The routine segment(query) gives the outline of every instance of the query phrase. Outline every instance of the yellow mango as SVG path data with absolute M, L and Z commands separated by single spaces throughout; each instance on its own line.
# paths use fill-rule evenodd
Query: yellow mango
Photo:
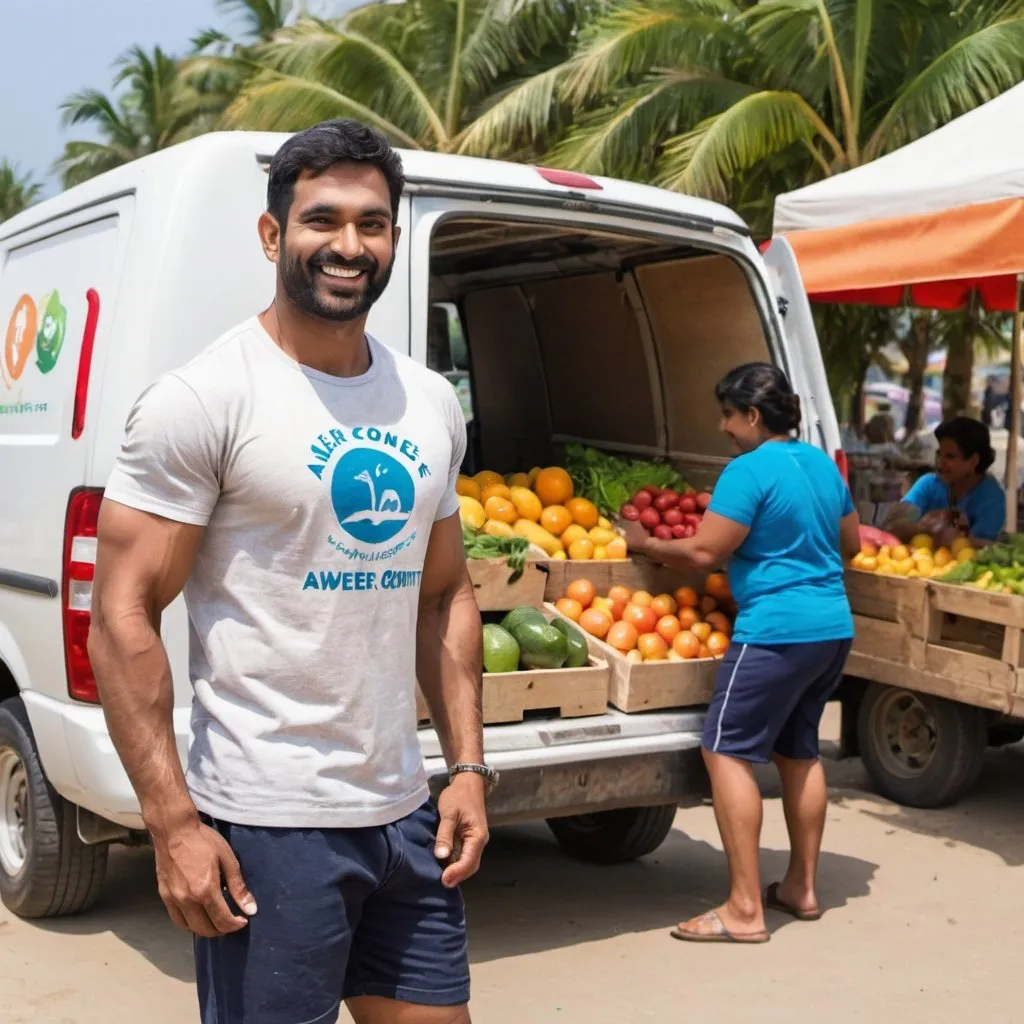
M 478 501 L 481 499 L 481 489 L 475 480 L 470 477 L 460 474 L 457 479 L 456 488 L 456 495 L 470 497 Z
M 934 539 L 928 534 L 921 533 L 913 537 L 910 543 L 911 550 L 934 550 Z
M 615 540 L 618 535 L 615 531 L 598 526 L 593 528 L 589 532 L 589 538 L 598 546 L 605 546 Z
M 552 556 L 558 551 L 565 551 L 560 540 L 544 529 L 537 523 L 527 518 L 520 518 L 514 525 L 515 533 L 526 538 L 530 543 L 544 550 L 547 555 Z
M 496 537 L 511 538 L 517 536 L 511 525 L 506 522 L 493 519 L 488 519 L 484 526 L 483 532 L 488 535 Z
M 538 523 L 543 511 L 542 502 L 529 488 L 513 487 L 510 491 L 510 499 L 515 506 L 520 517 Z
M 516 487 L 521 487 L 530 488 L 530 479 L 528 474 L 521 472 L 510 474 L 506 477 L 506 484 L 509 488 Z
M 481 530 L 488 519 L 483 507 L 477 499 L 464 495 L 459 495 L 460 511 L 460 518 L 462 522 L 475 530 Z

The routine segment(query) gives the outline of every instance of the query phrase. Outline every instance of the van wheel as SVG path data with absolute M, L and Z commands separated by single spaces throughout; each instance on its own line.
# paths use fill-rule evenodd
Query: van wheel
M 677 809 L 675 804 L 621 809 L 569 817 L 548 819 L 547 823 L 558 843 L 566 853 L 575 858 L 595 863 L 610 864 L 627 862 L 651 853 L 659 847 L 671 831 Z
M 0 703 L 0 897 L 8 910 L 27 919 L 74 914 L 92 906 L 100 894 L 105 876 L 108 851 L 107 845 L 87 846 L 78 838 L 75 807 L 57 794 L 44 776 L 22 699 L 12 698 Z
M 861 757 L 875 787 L 881 794 L 902 805 L 920 808 L 935 808 L 953 803 L 966 794 L 975 783 L 982 768 L 987 742 L 986 713 L 981 709 L 927 694 L 873 683 L 866 692 L 859 711 L 858 735 Z

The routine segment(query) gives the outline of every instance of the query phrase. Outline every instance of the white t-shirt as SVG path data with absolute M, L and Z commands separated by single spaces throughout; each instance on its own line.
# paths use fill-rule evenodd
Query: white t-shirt
M 447 380 L 370 339 L 371 367 L 361 377 L 337 378 L 301 366 L 284 354 L 255 317 L 231 331 L 182 369 L 166 374 L 141 395 L 128 420 L 124 445 L 105 493 L 113 501 L 176 521 L 207 526 L 185 593 L 190 621 L 190 674 L 195 692 L 187 781 L 198 809 L 228 822 L 267 827 L 367 827 L 393 822 L 414 810 L 427 796 L 415 712 L 415 640 L 420 579 L 433 522 L 458 512 L 455 483 L 467 442 L 459 398 Z

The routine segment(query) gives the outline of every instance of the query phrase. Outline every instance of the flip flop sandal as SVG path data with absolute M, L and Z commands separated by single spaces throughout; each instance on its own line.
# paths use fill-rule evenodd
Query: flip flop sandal
M 764 905 L 766 909 L 778 911 L 789 915 L 798 920 L 807 922 L 820 920 L 824 913 L 820 908 L 812 911 L 801 910 L 786 903 L 779 896 L 780 883 L 773 883 L 766 888 L 764 895 Z
M 713 910 L 701 916 L 698 920 L 711 923 L 713 931 L 700 933 L 685 930 L 678 926 L 670 932 L 671 937 L 680 941 L 698 943 L 764 944 L 771 940 L 768 931 L 748 933 L 736 933 L 731 931 L 725 926 L 717 912 Z

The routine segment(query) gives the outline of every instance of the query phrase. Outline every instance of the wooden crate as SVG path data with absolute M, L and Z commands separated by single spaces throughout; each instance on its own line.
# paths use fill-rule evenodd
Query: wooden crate
M 919 604 L 923 581 L 893 576 L 884 576 L 852 569 L 845 572 L 845 586 L 852 612 L 857 615 L 889 622 L 904 622 L 904 608 L 909 605 L 916 610 Z
M 709 702 L 714 686 L 720 661 L 716 659 L 696 659 L 688 661 L 670 661 L 635 664 L 628 661 L 621 653 L 602 641 L 585 633 L 592 656 L 599 658 L 607 663 L 610 673 L 608 702 L 613 706 L 626 713 L 705 705 Z M 559 614 L 553 605 L 547 605 L 546 610 L 555 615 Z
M 624 585 L 634 590 L 645 589 L 653 593 L 673 593 L 679 586 L 690 585 L 702 591 L 705 577 L 698 573 L 688 573 L 653 564 L 645 558 L 637 557 L 631 559 L 598 561 L 551 561 L 546 564 L 548 572 L 544 600 L 550 603 L 562 597 L 569 583 L 580 578 L 587 579 L 594 583 L 598 594 L 604 595 L 613 585 Z
M 506 611 L 520 606 L 542 607 L 548 579 L 548 563 L 529 561 L 523 573 L 515 582 L 509 582 L 512 571 L 503 559 L 468 559 L 467 564 L 479 607 L 483 611 Z
M 608 663 L 591 653 L 589 665 L 579 668 L 565 668 L 554 670 L 533 670 L 504 673 L 484 673 L 483 678 L 483 721 L 485 725 L 520 722 L 528 711 L 554 711 L 562 719 L 605 714 L 608 703 L 610 669 Z M 429 721 L 429 711 L 418 686 L 416 694 L 418 720 L 422 723 Z
M 996 594 L 930 580 L 899 580 L 895 589 L 892 579 L 857 572 L 855 584 L 862 597 L 873 589 L 869 580 L 878 580 L 872 601 L 854 606 L 856 635 L 847 668 L 849 674 L 893 686 L 900 686 L 1007 714 L 1024 715 L 1024 680 L 1021 633 L 1024 628 L 1024 598 Z M 877 616 L 857 613 L 857 608 L 875 610 Z M 883 618 L 879 610 L 895 617 L 891 620 Z

